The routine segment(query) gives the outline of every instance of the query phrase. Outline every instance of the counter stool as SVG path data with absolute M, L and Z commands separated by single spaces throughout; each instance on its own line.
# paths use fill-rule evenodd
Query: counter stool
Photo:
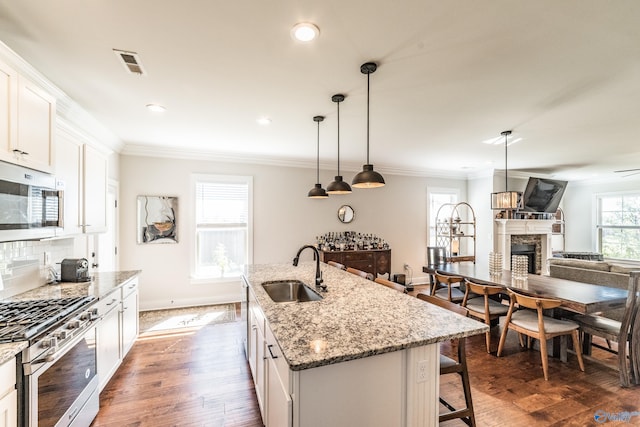
M 383 278 L 378 277 L 374 279 L 375 282 L 382 285 L 392 289 L 403 293 L 407 293 L 407 288 L 399 284 L 388 280 Z
M 561 300 L 525 296 L 508 289 L 510 296 L 510 303 L 503 330 L 498 347 L 497 356 L 501 356 L 508 330 L 512 329 L 531 338 L 539 339 L 544 379 L 548 381 L 548 367 L 547 340 L 561 335 L 571 335 L 580 370 L 584 372 L 584 365 L 579 343 L 578 332 L 579 325 L 575 322 L 548 317 L 543 315 L 543 310 L 556 308 L 561 305 Z M 514 311 L 517 303 L 521 310 Z M 520 345 L 524 345 L 520 335 Z
M 461 375 L 462 386 L 465 398 L 466 407 L 461 409 L 456 409 L 440 396 L 439 400 L 450 412 L 439 414 L 439 423 L 458 418 L 469 426 L 475 427 L 476 425 L 473 407 L 470 383 L 467 367 L 465 346 L 466 338 L 461 338 L 453 341 L 458 341 L 457 361 L 441 354 L 440 357 L 440 375 L 455 373 Z M 468 317 L 469 311 L 465 308 L 446 300 L 425 294 L 419 293 L 416 297 L 422 300 L 454 312 L 463 316 Z
M 374 280 L 373 274 L 372 273 L 368 273 L 364 271 L 357 269 L 349 267 L 345 270 L 350 273 L 372 281 Z
M 335 261 L 328 261 L 327 264 L 340 269 L 342 270 L 346 270 L 346 266 L 342 264 Z

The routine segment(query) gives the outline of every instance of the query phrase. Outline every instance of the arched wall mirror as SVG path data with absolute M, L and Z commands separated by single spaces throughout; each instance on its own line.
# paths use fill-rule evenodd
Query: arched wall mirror
M 342 205 L 338 210 L 338 217 L 340 221 L 341 222 L 346 224 L 352 222 L 355 216 L 355 213 L 352 207 L 348 205 Z

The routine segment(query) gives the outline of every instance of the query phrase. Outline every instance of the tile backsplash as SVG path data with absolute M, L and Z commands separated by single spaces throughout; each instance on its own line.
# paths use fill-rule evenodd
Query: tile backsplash
M 60 267 L 59 263 L 65 258 L 72 257 L 74 250 L 74 239 L 69 239 L 34 241 L 26 241 L 4 242 L 0 243 L 0 300 L 11 296 L 46 284 L 48 276 L 48 269 L 45 263 L 45 252 L 50 254 L 50 264 L 59 273 Z

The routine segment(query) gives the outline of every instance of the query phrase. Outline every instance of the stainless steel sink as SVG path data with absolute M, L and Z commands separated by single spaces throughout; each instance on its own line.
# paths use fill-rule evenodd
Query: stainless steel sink
M 261 284 L 264 289 L 274 302 L 302 302 L 322 300 L 322 296 L 307 286 L 303 282 L 296 280 L 280 280 L 278 281 L 268 281 Z

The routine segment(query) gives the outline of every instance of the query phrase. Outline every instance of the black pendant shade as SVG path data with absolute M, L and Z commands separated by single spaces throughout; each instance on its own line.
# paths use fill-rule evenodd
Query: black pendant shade
M 337 103 L 337 133 L 338 151 L 337 174 L 332 182 L 328 185 L 327 190 L 327 194 L 348 194 L 352 192 L 352 190 L 350 186 L 347 182 L 343 181 L 343 178 L 340 174 L 340 102 L 344 101 L 345 96 L 341 94 L 337 94 L 332 96 L 332 101 Z
M 320 183 L 319 174 L 319 144 L 320 122 L 324 121 L 324 116 L 314 116 L 313 119 L 317 124 L 317 182 L 314 187 L 309 191 L 308 196 L 310 198 L 329 198 L 327 193 Z
M 373 170 L 373 166 L 369 160 L 369 127 L 370 129 L 369 121 L 370 81 L 370 74 L 376 71 L 377 67 L 375 63 L 369 62 L 362 65 L 360 69 L 362 73 L 367 75 L 367 156 L 367 164 L 363 165 L 363 170 L 360 172 L 353 178 L 352 183 L 353 187 L 360 188 L 374 188 L 384 186 L 385 182 L 381 174 Z

